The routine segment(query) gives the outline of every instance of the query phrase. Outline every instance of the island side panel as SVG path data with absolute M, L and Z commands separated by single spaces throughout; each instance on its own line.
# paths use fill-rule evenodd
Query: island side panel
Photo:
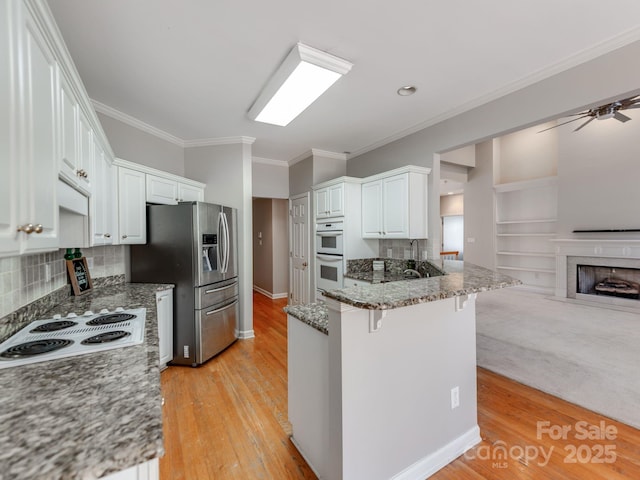
M 328 362 L 328 336 L 288 314 L 288 415 L 292 428 L 292 441 L 319 478 L 326 478 L 326 471 L 329 443 Z
M 387 310 L 380 329 L 370 333 L 370 310 L 359 309 L 329 300 L 329 405 L 330 411 L 328 480 L 357 478 L 378 479 L 401 478 L 423 478 L 445 465 L 480 440 L 477 419 L 475 312 L 475 296 L 471 295 L 462 309 L 462 302 L 453 298 L 395 309 Z M 460 406 L 451 409 L 451 389 L 458 386 L 460 394 Z

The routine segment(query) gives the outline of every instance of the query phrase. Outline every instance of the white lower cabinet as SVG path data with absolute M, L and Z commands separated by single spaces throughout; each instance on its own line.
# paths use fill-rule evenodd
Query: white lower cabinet
M 146 215 L 145 174 L 138 171 L 123 167 L 118 167 L 118 220 L 119 240 L 120 244 L 142 244 L 146 243 Z
M 103 480 L 159 480 L 159 459 L 156 458 L 149 461 L 122 471 L 104 477 Z
M 156 292 L 157 314 L 160 360 L 160 369 L 166 368 L 167 363 L 173 359 L 173 288 Z

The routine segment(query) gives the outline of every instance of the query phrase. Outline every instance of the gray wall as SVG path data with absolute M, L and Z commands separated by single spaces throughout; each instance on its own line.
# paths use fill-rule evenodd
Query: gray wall
M 115 155 L 120 158 L 181 176 L 185 176 L 184 167 L 184 159 L 185 155 L 183 147 L 157 137 L 103 114 L 97 113 L 99 119 Z
M 539 134 L 540 130 L 556 125 L 556 121 L 526 129 L 500 137 L 500 163 L 498 175 L 498 183 L 507 183 L 553 176 L 557 176 L 558 154 L 558 135 L 562 130 L 555 128 Z
M 253 207 L 253 282 L 255 286 L 269 293 L 274 293 L 273 276 L 274 269 L 273 266 L 274 261 L 273 250 L 273 235 L 272 200 L 263 198 L 253 198 Z
M 286 294 L 289 290 L 289 248 L 288 244 L 289 240 L 288 231 L 288 200 L 274 199 L 273 202 L 272 228 L 273 236 L 273 294 Z
M 464 196 L 461 194 L 456 194 L 454 195 L 445 195 L 440 197 L 440 216 L 464 215 Z
M 494 232 L 494 209 L 493 196 L 494 174 L 494 152 L 497 148 L 498 140 L 489 141 L 476 145 L 476 167 L 469 171 L 469 182 L 465 185 L 464 198 L 464 233 L 465 237 L 464 250 L 465 261 L 491 269 L 495 268 Z
M 196 179 L 207 184 L 205 192 L 205 201 L 212 203 L 218 203 L 238 209 L 238 260 L 240 283 L 240 319 L 238 323 L 238 329 L 241 337 L 253 337 L 253 309 L 252 305 L 253 277 L 252 267 L 253 257 L 252 232 L 252 202 L 251 189 L 252 183 L 251 172 L 251 146 L 246 144 L 231 144 L 226 145 L 199 147 L 193 147 L 185 150 L 185 176 Z
M 276 165 L 254 161 L 252 165 L 253 172 L 252 179 L 252 197 L 273 198 L 289 198 L 289 167 L 286 165 Z
M 290 166 L 289 171 L 289 195 L 293 196 L 310 191 L 314 183 L 313 172 L 313 155 L 307 158 Z
M 563 238 L 571 238 L 573 229 L 640 229 L 640 110 L 630 110 L 627 115 L 634 119 L 623 124 L 615 120 L 595 121 L 578 132 L 574 132 L 570 129 L 562 130 L 559 135 L 558 194 L 558 237 Z M 625 233 L 623 238 L 640 238 L 639 234 Z
M 314 155 L 313 158 L 313 184 L 316 184 L 346 175 L 346 160 L 337 159 Z

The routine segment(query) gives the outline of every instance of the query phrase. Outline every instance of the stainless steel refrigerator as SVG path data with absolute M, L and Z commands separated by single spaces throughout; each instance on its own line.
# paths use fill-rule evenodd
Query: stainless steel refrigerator
M 200 202 L 183 202 L 176 205 L 147 205 L 147 245 L 132 245 L 130 250 L 131 282 L 175 283 L 174 302 L 174 354 L 172 364 L 197 366 L 203 363 L 227 347 L 236 340 L 236 324 L 239 313 L 237 263 L 237 212 L 233 208 Z

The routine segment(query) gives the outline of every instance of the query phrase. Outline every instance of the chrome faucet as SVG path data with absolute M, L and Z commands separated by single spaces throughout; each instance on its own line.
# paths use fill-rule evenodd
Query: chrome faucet
M 422 275 L 417 271 L 413 269 L 405 269 L 403 272 L 404 275 L 410 274 L 413 276 L 417 276 L 417 278 L 422 278 Z

